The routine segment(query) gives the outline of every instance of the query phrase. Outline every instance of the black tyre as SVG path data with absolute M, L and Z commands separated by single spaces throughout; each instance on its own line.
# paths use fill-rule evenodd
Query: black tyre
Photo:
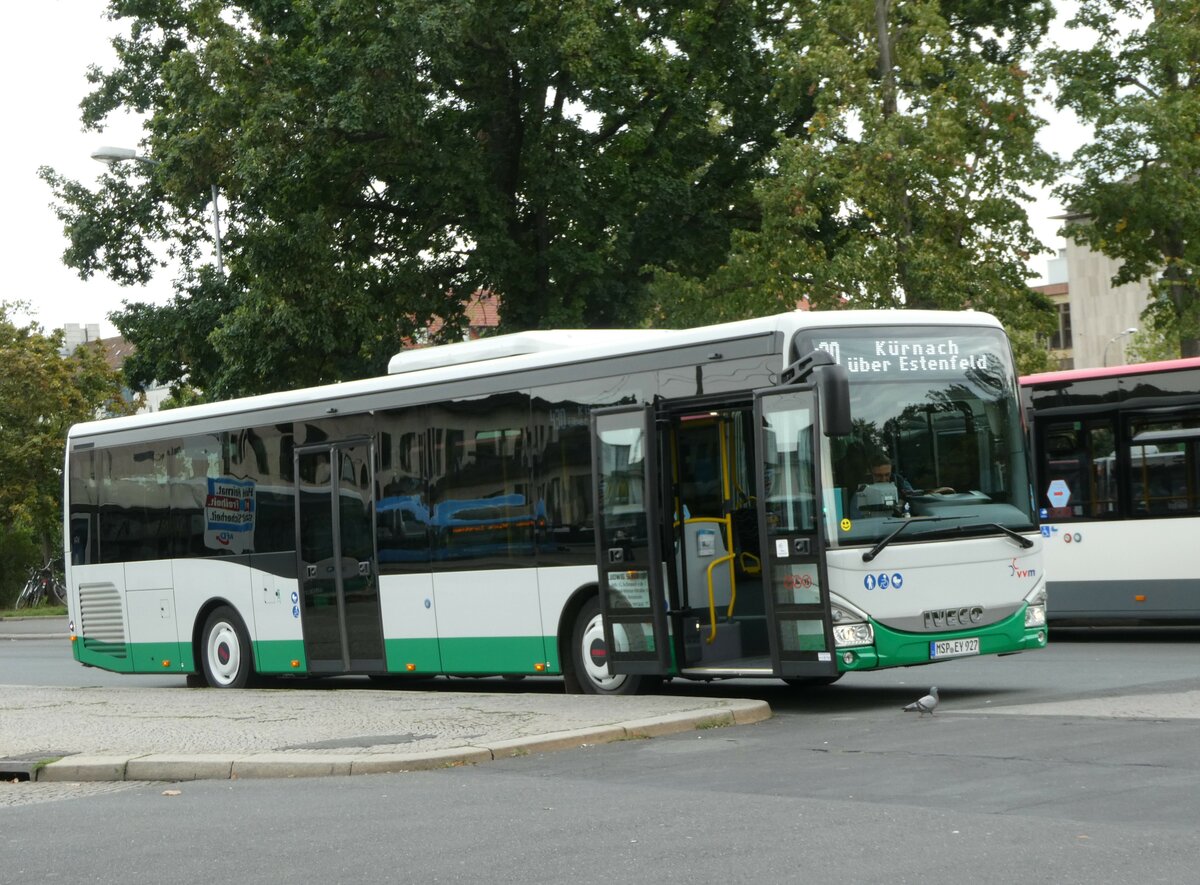
M 30 604 L 30 601 L 32 597 L 32 588 L 28 583 L 23 589 L 14 604 L 14 608 L 19 610 Z
M 239 616 L 229 607 L 223 606 L 214 610 L 206 619 L 202 633 L 200 650 L 204 677 L 209 686 L 215 688 L 243 688 L 248 685 L 253 674 L 252 651 L 247 632 Z
M 50 584 L 50 602 L 56 605 L 63 606 L 67 606 L 67 594 L 65 586 L 55 578 Z
M 603 618 L 598 598 L 593 596 L 584 605 L 577 615 L 572 634 L 571 651 L 575 680 L 582 693 L 608 695 L 629 695 L 638 693 L 656 680 L 637 675 L 620 674 L 611 675 L 608 666 L 608 651 L 605 639 Z

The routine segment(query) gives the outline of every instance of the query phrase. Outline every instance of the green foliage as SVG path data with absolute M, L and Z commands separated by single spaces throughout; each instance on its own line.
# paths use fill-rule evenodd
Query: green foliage
M 0 531 L 0 610 L 11 608 L 24 585 L 29 567 L 36 562 L 40 562 L 41 551 L 40 546 L 27 526 L 8 525 L 5 531 Z
M 804 132 L 787 139 L 771 157 L 775 172 L 757 185 L 763 213 L 761 228 L 735 234 L 733 252 L 715 273 L 702 277 L 696 269 L 674 264 L 661 268 L 655 282 L 661 317 L 672 319 L 729 319 L 793 307 L 802 300 L 817 308 L 977 308 L 995 313 L 1006 323 L 1026 364 L 1036 366 L 1044 349 L 1035 339 L 1054 327 L 1053 307 L 1027 290 L 1027 257 L 1042 250 L 1029 226 L 1024 205 L 1030 184 L 1049 184 L 1056 169 L 1052 158 L 1034 142 L 1042 122 L 1030 109 L 1041 82 L 1026 66 L 1052 12 L 1046 2 L 977 3 L 928 0 L 895 5 L 881 0 L 830 0 L 797 9 L 778 56 L 778 92 L 794 103 L 813 101 L 815 110 Z
M 1024 209 L 1028 186 L 1050 183 L 1056 164 L 1034 141 L 1042 122 L 1031 110 L 1041 80 L 1026 67 L 1051 15 L 1046 2 L 1014 0 L 1005 5 L 927 0 L 898 5 L 878 0 L 832 0 L 799 10 L 779 54 L 777 90 L 794 102 L 813 101 L 816 109 L 803 133 L 786 140 L 773 155 L 774 173 L 757 185 L 763 214 L 761 227 L 734 235 L 732 253 L 718 271 L 702 278 L 686 266 L 662 266 L 654 282 L 661 318 L 687 322 L 735 319 L 794 307 L 802 300 L 817 308 L 876 307 L 975 308 L 997 314 L 1008 327 L 1022 372 L 1049 366 L 1043 340 L 1055 326 L 1054 306 L 1026 288 L 1028 256 L 1044 250 L 1034 238 Z
M 17 537 L 39 545 L 41 558 L 50 558 L 60 547 L 65 436 L 70 425 L 106 414 L 121 414 L 131 408 L 121 397 L 120 375 L 108 367 L 101 349 L 95 345 L 80 346 L 72 355 L 61 357 L 62 331 L 46 334 L 37 325 L 19 326 L 11 317 L 20 305 L 0 302 L 0 393 L 0 522 Z
M 1113 281 L 1117 285 L 1147 278 L 1154 278 L 1148 324 L 1165 331 L 1158 339 L 1179 341 L 1177 355 L 1200 356 L 1200 177 L 1200 137 L 1196 134 L 1200 113 L 1200 3 L 1195 0 L 1083 0 L 1069 27 L 1088 30 L 1092 38 L 1087 49 L 1049 51 L 1045 58 L 1058 84 L 1057 106 L 1073 110 L 1083 122 L 1094 126 L 1094 139 L 1076 152 L 1071 163 L 1072 177 L 1056 191 L 1075 217 L 1065 228 L 1066 235 L 1123 263 Z
M 502 293 L 504 328 L 636 326 L 647 315 L 651 267 L 681 267 L 700 276 L 717 270 L 735 233 L 758 226 L 755 185 L 780 139 L 800 134 L 813 105 L 802 88 L 775 90 L 776 48 L 786 40 L 793 5 L 782 0 L 554 0 L 391 0 L 377 3 L 253 0 L 109 0 L 109 17 L 127 24 L 113 70 L 92 69 L 93 91 L 82 101 L 84 124 L 96 127 L 113 112 L 146 114 L 144 150 L 156 163 L 114 166 L 96 193 L 46 170 L 70 244 L 63 259 L 85 276 L 100 270 L 122 281 L 143 281 L 154 270 L 151 241 L 166 243 L 184 270 L 171 305 L 134 305 L 113 319 L 138 349 L 130 378 L 191 385 L 213 398 L 380 373 L 399 344 L 437 316 L 448 318 L 444 338 L 462 333 L 461 299 L 482 286 Z M 226 277 L 205 270 L 212 234 L 205 208 L 214 183 L 222 191 Z
M 1152 300 L 1142 316 L 1142 329 L 1130 337 L 1124 349 L 1127 362 L 1150 362 L 1177 359 L 1181 352 L 1180 332 L 1176 311 L 1167 299 Z

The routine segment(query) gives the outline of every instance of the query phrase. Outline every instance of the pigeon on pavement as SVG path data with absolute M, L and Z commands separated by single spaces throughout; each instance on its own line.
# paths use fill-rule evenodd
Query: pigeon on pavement
M 939 702 L 938 691 L 936 686 L 930 689 L 929 693 L 918 700 L 904 707 L 903 711 L 916 711 L 922 715 L 927 712 L 932 716 Z

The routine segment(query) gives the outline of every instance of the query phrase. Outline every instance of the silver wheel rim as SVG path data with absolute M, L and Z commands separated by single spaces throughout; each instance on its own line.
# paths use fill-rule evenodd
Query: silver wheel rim
M 618 690 L 627 679 L 627 674 L 614 675 L 610 674 L 607 662 L 607 647 L 605 641 L 602 616 L 597 614 L 589 621 L 582 634 L 580 651 L 586 678 L 602 692 L 612 692 Z M 597 646 L 604 651 L 604 663 L 598 663 L 592 652 Z
M 212 677 L 219 685 L 228 686 L 234 682 L 241 666 L 241 651 L 240 644 L 236 631 L 230 623 L 222 621 L 214 625 L 208 636 L 207 647 L 207 659 Z

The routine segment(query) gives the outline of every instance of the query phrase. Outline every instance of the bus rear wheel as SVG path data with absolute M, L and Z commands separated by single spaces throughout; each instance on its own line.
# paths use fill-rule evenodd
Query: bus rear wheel
M 252 653 L 247 631 L 235 611 L 226 606 L 221 606 L 211 612 L 205 622 L 201 637 L 201 658 L 205 680 L 211 688 L 245 688 L 249 683 L 253 672 Z
M 598 597 L 592 597 L 583 606 L 576 617 L 572 635 L 571 648 L 575 678 L 582 693 L 606 695 L 628 695 L 635 694 L 647 687 L 651 680 L 639 675 L 621 674 L 611 675 L 608 665 L 608 651 L 604 633 L 603 617 Z

